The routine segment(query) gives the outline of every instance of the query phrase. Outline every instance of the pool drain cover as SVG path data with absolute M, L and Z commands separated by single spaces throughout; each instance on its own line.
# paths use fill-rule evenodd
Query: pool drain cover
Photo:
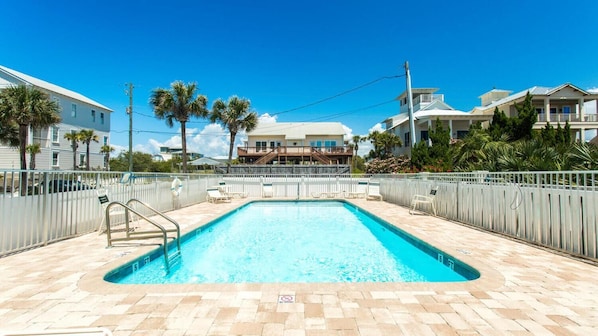
M 279 295 L 278 299 L 278 303 L 295 303 L 295 296 L 293 295 Z

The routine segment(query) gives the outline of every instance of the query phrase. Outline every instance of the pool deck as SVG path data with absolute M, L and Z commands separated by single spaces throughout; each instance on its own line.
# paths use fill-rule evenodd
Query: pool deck
M 475 281 L 456 283 L 243 284 L 175 285 L 117 285 L 101 280 L 106 272 L 145 253 L 156 246 L 128 244 L 106 249 L 106 235 L 89 234 L 0 259 L 0 333 L 73 328 L 105 327 L 115 335 L 257 335 L 295 336 L 470 335 L 598 335 L 598 266 L 428 215 L 410 215 L 406 208 L 383 202 L 352 199 L 347 200 L 469 264 L 481 271 L 481 277 Z M 223 214 L 248 201 L 237 199 L 230 203 L 215 204 L 203 203 L 167 214 L 181 223 L 186 232 Z M 280 295 L 294 296 L 295 303 L 278 303 Z

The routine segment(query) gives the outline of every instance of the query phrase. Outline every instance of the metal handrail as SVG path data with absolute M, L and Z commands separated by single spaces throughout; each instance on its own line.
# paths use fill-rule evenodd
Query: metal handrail
M 163 251 L 165 260 L 165 264 L 167 271 L 170 269 L 170 260 L 168 254 L 168 232 L 176 232 L 177 249 L 179 254 L 181 249 L 180 242 L 180 226 L 176 221 L 160 212 L 142 201 L 135 199 L 131 199 L 125 204 L 118 201 L 110 202 L 106 208 L 106 230 L 108 247 L 112 247 L 112 241 L 124 241 L 142 239 L 159 238 L 163 238 Z M 110 227 L 110 209 L 114 206 L 122 206 L 125 210 L 125 231 L 126 237 L 122 238 L 112 238 Z M 139 217 L 144 219 L 149 223 L 159 229 L 159 231 L 151 231 L 131 232 L 129 228 L 129 212 L 131 212 Z M 176 229 L 166 229 L 160 224 L 147 217 L 135 209 L 131 207 L 132 203 L 136 203 L 140 204 L 155 214 L 160 216 L 175 225 Z

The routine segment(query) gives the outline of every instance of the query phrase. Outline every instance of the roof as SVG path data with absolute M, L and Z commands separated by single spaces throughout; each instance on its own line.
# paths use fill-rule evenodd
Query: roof
M 491 109 L 509 102 L 517 100 L 526 96 L 528 92 L 533 96 L 547 96 L 555 93 L 567 86 L 579 91 L 584 95 L 591 95 L 591 94 L 569 83 L 565 83 L 556 87 L 547 87 L 535 86 L 508 96 L 504 98 L 498 100 L 486 106 L 473 108 L 475 109 L 486 110 Z
M 309 135 L 339 135 L 344 136 L 345 130 L 342 124 L 338 122 L 296 122 L 298 123 L 291 122 L 287 123 L 283 122 L 278 122 L 276 123 L 258 123 L 258 126 L 252 131 L 247 134 L 250 136 L 278 136 L 283 135 L 287 139 L 304 139 Z
M 102 109 L 112 112 L 112 110 L 105 106 L 99 103 L 76 92 L 63 88 L 59 86 L 42 80 L 22 73 L 8 68 L 0 65 L 0 72 L 4 73 L 14 78 L 23 84 L 28 84 L 33 86 L 77 100 Z M 2 87 L 2 79 L 0 79 L 0 87 Z
M 433 110 L 420 110 L 413 113 L 414 120 L 423 119 L 434 119 L 437 117 L 449 117 L 452 119 L 461 119 L 459 118 L 468 119 L 487 119 L 492 116 L 477 114 L 473 114 L 470 112 L 465 112 L 457 110 L 431 109 Z M 409 120 L 409 113 L 403 113 L 396 116 L 395 123 L 391 129 L 395 128 Z
M 197 159 L 188 163 L 191 165 L 209 165 L 211 166 L 222 165 L 224 164 L 220 161 L 215 160 L 208 157 L 202 157 L 204 158 Z

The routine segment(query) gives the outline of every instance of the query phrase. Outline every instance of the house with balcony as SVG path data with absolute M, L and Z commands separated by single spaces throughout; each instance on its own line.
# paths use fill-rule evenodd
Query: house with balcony
M 69 170 L 73 169 L 74 164 L 79 167 L 84 167 L 86 163 L 86 145 L 79 143 L 76 154 L 76 162 L 73 164 L 73 151 L 70 141 L 64 139 L 64 134 L 79 131 L 83 129 L 92 129 L 98 137 L 99 143 L 91 142 L 90 147 L 90 169 L 106 169 L 104 155 L 100 153 L 100 148 L 104 145 L 110 145 L 110 116 L 113 110 L 81 94 L 6 67 L 0 65 L 0 90 L 11 85 L 25 85 L 32 86 L 48 94 L 51 99 L 58 103 L 61 111 L 61 122 L 53 126 L 39 129 L 29 129 L 29 135 L 28 144 L 39 143 L 42 151 L 36 155 L 36 169 L 43 170 Z M 0 168 L 9 169 L 20 169 L 19 150 L 0 143 Z M 28 168 L 30 158 L 27 154 Z
M 314 164 L 327 165 L 345 165 L 350 164 L 353 153 L 352 149 L 346 142 L 344 138 L 345 131 L 341 123 L 335 122 L 288 122 L 286 123 L 259 123 L 255 130 L 247 133 L 248 137 L 245 145 L 237 148 L 238 156 L 241 163 L 259 165 L 291 164 L 308 165 Z
M 153 161 L 160 162 L 168 161 L 176 158 L 180 160 L 182 159 L 182 147 L 176 147 L 160 146 L 160 154 L 154 154 L 152 157 Z M 203 154 L 187 151 L 187 160 L 194 160 L 202 158 Z
M 548 121 L 555 127 L 559 122 L 563 126 L 565 122 L 569 122 L 572 138 L 581 141 L 585 141 L 584 132 L 598 129 L 598 119 L 596 114 L 590 114 L 586 113 L 587 108 L 591 103 L 598 107 L 598 94 L 588 92 L 569 83 L 566 83 L 555 87 L 545 87 L 535 86 L 511 95 L 511 91 L 494 89 L 480 96 L 482 106 L 473 108 L 472 113 L 476 114 L 493 115 L 495 109 L 502 111 L 509 117 L 517 115 L 516 105 L 523 102 L 528 92 L 532 98 L 532 103 L 538 114 L 538 120 L 533 128 L 538 130 L 544 127 Z
M 451 139 L 459 139 L 466 136 L 471 125 L 477 122 L 486 124 L 492 119 L 492 115 L 486 115 L 478 113 L 460 111 L 455 109 L 445 102 L 443 94 L 437 94 L 438 88 L 412 88 L 413 114 L 416 142 L 425 141 L 429 141 L 429 130 L 435 127 L 438 119 L 445 129 L 450 129 Z M 395 99 L 399 101 L 399 114 L 392 117 L 388 118 L 382 122 L 383 126 L 387 132 L 391 132 L 401 138 L 403 146 L 394 148 L 394 155 L 410 155 L 411 149 L 411 136 L 407 92 L 405 91 Z
M 467 135 L 470 125 L 480 121 L 483 127 L 487 127 L 492 119 L 496 107 L 510 118 L 517 114 L 516 105 L 523 102 L 528 91 L 532 97 L 532 102 L 538 113 L 538 120 L 533 129 L 542 129 L 548 121 L 553 125 L 569 123 L 573 138 L 583 141 L 585 131 L 598 131 L 598 119 L 595 113 L 586 113 L 587 108 L 591 103 L 598 108 L 598 94 L 585 91 L 569 83 L 553 87 L 541 87 L 537 86 L 512 94 L 512 91 L 496 89 L 491 90 L 481 95 L 481 106 L 466 112 L 456 110 L 446 103 L 442 94 L 436 94 L 437 88 L 412 88 L 413 110 L 416 142 L 429 140 L 428 135 L 429 129 L 434 128 L 437 118 L 442 122 L 444 127 L 450 130 L 451 140 L 461 139 Z M 397 97 L 400 108 L 400 113 L 383 121 L 384 129 L 401 137 L 404 146 L 395 148 L 394 155 L 410 155 L 411 143 L 407 95 L 406 91 Z

